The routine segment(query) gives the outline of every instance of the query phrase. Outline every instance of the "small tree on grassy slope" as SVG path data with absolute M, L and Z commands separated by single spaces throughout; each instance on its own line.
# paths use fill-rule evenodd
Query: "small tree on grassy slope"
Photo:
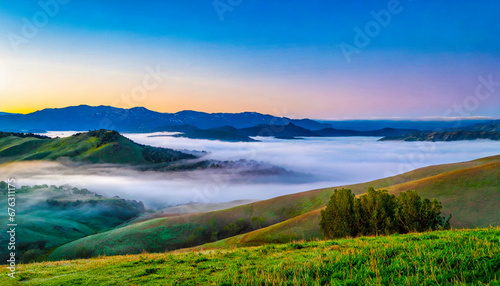
M 435 199 L 431 200 L 427 199 L 422 200 L 416 191 L 408 191 L 400 194 L 397 200 L 397 206 L 395 214 L 397 220 L 399 224 L 399 233 L 420 232 L 429 230 L 446 229 L 450 229 L 449 220 L 451 219 L 451 215 L 447 218 L 442 217 L 441 214 L 442 204 Z
M 396 207 L 396 196 L 388 194 L 388 190 L 375 190 L 371 187 L 369 187 L 366 194 L 359 199 L 361 203 L 361 207 L 365 221 L 365 226 L 363 230 L 360 234 L 365 235 L 371 235 L 390 234 L 397 231 L 394 215 Z
M 342 189 L 338 190 L 336 189 L 331 197 L 326 209 L 321 211 L 320 227 L 325 237 L 330 238 L 337 238 L 357 235 L 358 231 L 356 227 L 357 223 L 356 222 L 357 216 L 355 215 L 354 208 L 355 196 L 349 189 Z

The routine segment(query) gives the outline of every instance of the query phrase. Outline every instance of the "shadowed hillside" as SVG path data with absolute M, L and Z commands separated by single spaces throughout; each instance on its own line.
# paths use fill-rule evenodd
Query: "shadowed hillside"
M 87 190 L 75 188 L 68 186 L 58 186 L 37 185 L 35 186 L 23 186 L 16 190 L 16 223 L 20 224 L 17 230 L 17 254 L 19 259 L 24 262 L 41 259 L 55 247 L 83 237 L 116 227 L 144 212 L 145 208 L 142 202 L 122 199 L 118 197 L 107 198 Z M 0 180 L 0 198 L 7 203 L 7 184 Z M 0 220 L 8 222 L 8 212 L 0 212 Z M 0 238 L 0 243 L 7 245 L 9 237 L 2 234 Z M 0 250 L 0 258 L 8 258 L 7 248 Z M 2 233 L 6 233 L 8 227 L 4 225 L 1 229 Z

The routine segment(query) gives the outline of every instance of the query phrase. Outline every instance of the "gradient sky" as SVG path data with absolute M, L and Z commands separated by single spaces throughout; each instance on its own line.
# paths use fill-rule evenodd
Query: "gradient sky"
M 38 1 L 0 1 L 0 111 L 25 113 L 45 108 L 84 104 L 126 107 L 142 106 L 160 112 L 174 112 L 187 109 L 209 112 L 232 112 L 253 111 L 291 117 L 308 117 L 317 119 L 464 116 L 481 116 L 500 117 L 500 86 L 493 86 L 489 97 L 478 98 L 475 93 L 481 77 L 500 83 L 500 1 L 421 1 L 400 0 L 399 14 L 392 14 L 390 21 L 370 38 L 370 42 L 347 60 L 340 47 L 343 42 L 353 46 L 357 27 L 363 30 L 375 17 L 370 13 L 387 9 L 389 1 L 343 1 L 243 0 L 220 17 L 212 1 L 189 1 L 173 0 L 151 1 L 90 1 L 64 0 L 68 4 L 59 4 L 56 12 L 46 17 L 47 23 L 43 23 L 45 13 Z M 161 70 L 162 83 L 141 94 L 143 79 L 149 74 L 148 68 Z M 225 6 L 238 0 L 215 0 Z M 38 24 L 34 33 L 26 27 Z M 40 3 L 53 3 L 57 0 L 41 0 Z M 489 88 L 479 90 L 485 95 Z

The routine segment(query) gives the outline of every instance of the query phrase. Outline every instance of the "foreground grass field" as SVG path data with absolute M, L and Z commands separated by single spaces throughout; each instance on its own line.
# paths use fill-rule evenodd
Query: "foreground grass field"
M 178 252 L 158 254 L 145 254 L 94 258 L 85 260 L 61 261 L 19 265 L 16 279 L 8 278 L 6 268 L 1 268 L 0 285 L 390 285 L 441 285 L 453 284 L 498 285 L 500 281 L 500 227 L 468 230 L 459 230 L 380 237 L 366 237 L 328 241 L 296 242 L 285 244 L 272 244 L 256 247 L 232 248 L 227 249 Z

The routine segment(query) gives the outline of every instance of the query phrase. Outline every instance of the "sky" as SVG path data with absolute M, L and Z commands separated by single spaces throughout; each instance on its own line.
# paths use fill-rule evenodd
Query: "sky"
M 323 119 L 361 118 L 500 117 L 500 4 L 499 0 L 471 1 L 413 1 L 408 0 L 366 1 L 315 0 L 307 1 L 282 0 L 146 1 L 87 1 L 68 0 L 2 1 L 0 5 L 0 111 L 26 113 L 41 109 L 86 104 L 128 108 L 139 106 L 162 112 L 193 110 L 209 112 L 234 112 L 253 111 L 287 117 Z

